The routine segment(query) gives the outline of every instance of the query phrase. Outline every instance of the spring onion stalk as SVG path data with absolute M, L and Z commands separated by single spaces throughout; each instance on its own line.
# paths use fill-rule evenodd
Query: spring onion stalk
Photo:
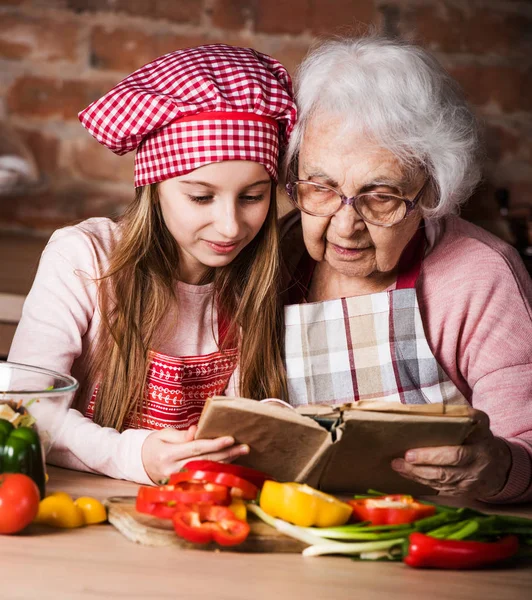
M 471 536 L 477 532 L 479 528 L 479 524 L 478 520 L 472 519 L 463 522 L 463 526 L 459 530 L 452 533 L 446 539 L 455 540 L 461 540 L 467 538 Z
M 324 540 L 316 535 L 314 530 L 310 528 L 302 528 L 272 517 L 255 504 L 248 504 L 248 509 L 266 523 L 288 536 L 299 540 L 310 545 L 303 552 L 303 556 L 317 556 L 327 554 L 333 554 L 356 555 L 364 553 L 386 550 L 394 546 L 403 542 L 405 538 L 399 538 L 395 537 L 393 540 L 377 541 L 358 543 L 345 543 L 333 541 L 324 542 Z
M 352 528 L 344 527 L 342 528 L 305 528 L 305 530 L 314 535 L 323 538 L 334 540 L 367 541 L 382 541 L 397 538 L 399 535 L 405 537 L 416 530 L 411 527 L 393 531 L 375 532 L 368 532 L 362 531 L 358 528 Z
M 303 556 L 317 556 L 331 554 L 353 555 L 366 554 L 378 551 L 386 550 L 404 542 L 404 538 L 396 538 L 392 540 L 356 543 L 326 542 L 310 546 L 303 551 Z
M 285 521 L 270 516 L 257 505 L 253 504 L 248 504 L 247 506 L 248 510 L 256 515 L 267 524 L 288 536 L 310 545 L 320 544 L 324 541 L 319 537 L 307 532 L 307 528 L 303 528 L 289 523 Z

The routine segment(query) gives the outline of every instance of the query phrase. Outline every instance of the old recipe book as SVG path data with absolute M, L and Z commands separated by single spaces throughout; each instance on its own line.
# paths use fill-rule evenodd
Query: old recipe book
M 236 463 L 264 471 L 278 480 L 303 482 L 328 492 L 364 493 L 371 488 L 387 493 L 401 493 L 417 495 L 436 493 L 433 489 L 402 477 L 391 468 L 390 463 L 394 458 L 403 457 L 407 449 L 433 446 L 458 445 L 464 442 L 476 425 L 468 406 L 435 404 L 407 405 L 367 400 L 335 407 L 313 406 L 293 408 L 281 402 L 252 400 L 233 397 L 214 397 L 207 400 L 199 422 L 196 438 L 204 439 L 227 435 L 233 436 L 237 442 L 250 445 L 250 455 L 239 458 Z

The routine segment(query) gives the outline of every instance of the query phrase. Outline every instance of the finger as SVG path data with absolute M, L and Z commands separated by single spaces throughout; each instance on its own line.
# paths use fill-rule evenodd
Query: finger
M 186 432 L 185 441 L 185 442 L 189 442 L 193 441 L 198 428 L 197 425 L 191 425 Z
M 444 490 L 451 488 L 456 489 L 456 486 L 450 486 L 437 480 L 437 475 L 431 472 L 427 474 L 428 476 L 423 477 L 418 470 L 414 470 L 413 468 L 400 469 L 396 467 L 396 464 L 392 464 L 397 473 L 406 479 L 408 479 L 429 487 L 441 493 L 446 493 Z M 393 461 L 393 463 L 397 463 L 401 460 L 397 458 L 397 461 Z
M 214 439 L 195 440 L 185 443 L 177 444 L 169 450 L 168 456 L 168 460 L 172 462 L 179 461 L 184 459 L 193 458 L 207 454 L 211 454 L 225 449 L 234 446 L 234 438 L 227 436 Z
M 406 463 L 416 465 L 460 466 L 466 466 L 470 464 L 475 460 L 477 454 L 474 446 L 459 445 L 461 446 L 448 446 L 425 448 L 412 449 L 407 451 L 405 455 L 405 459 Z
M 176 444 L 182 444 L 186 439 L 186 431 L 174 429 L 175 428 L 166 428 L 158 431 L 154 431 L 152 435 L 156 436 L 160 441 Z
M 473 429 L 466 439 L 466 444 L 472 444 L 484 441 L 488 438 L 493 437 L 493 435 L 490 429 L 489 417 L 481 411 L 476 410 L 474 416 L 475 424 Z
M 218 462 L 228 463 L 233 461 L 239 457 L 245 455 L 249 453 L 249 446 L 245 445 L 241 445 L 239 446 L 235 446 L 227 450 L 215 453 L 202 456 L 202 459 L 208 460 L 212 460 Z
M 476 475 L 469 469 L 453 467 L 429 466 L 410 465 L 403 461 L 399 465 L 401 458 L 393 462 L 392 466 L 401 475 L 416 481 L 430 486 L 441 491 L 450 489 L 452 488 L 462 493 L 475 487 L 478 483 Z
M 453 496 L 455 495 L 464 496 L 471 495 L 475 496 L 477 495 L 469 480 L 462 480 L 451 484 L 447 483 L 443 483 L 417 476 L 411 476 L 407 477 L 403 473 L 399 473 L 403 476 L 416 482 L 429 487 L 441 494 Z

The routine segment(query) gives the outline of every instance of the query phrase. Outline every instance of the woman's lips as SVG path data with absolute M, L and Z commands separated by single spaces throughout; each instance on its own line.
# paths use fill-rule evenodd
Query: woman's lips
M 218 254 L 228 254 L 235 250 L 238 246 L 240 244 L 240 240 L 233 242 L 223 242 L 204 240 L 207 245 Z
M 329 242 L 334 251 L 339 255 L 343 257 L 350 258 L 355 258 L 359 256 L 362 256 L 365 251 L 371 249 L 371 246 L 357 247 L 351 247 L 349 248 L 337 245 L 331 242 Z

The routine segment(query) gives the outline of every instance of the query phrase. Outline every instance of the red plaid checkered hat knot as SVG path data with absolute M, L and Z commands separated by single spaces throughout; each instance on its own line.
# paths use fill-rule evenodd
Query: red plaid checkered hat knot
M 142 186 L 185 174 L 206 164 L 228 160 L 248 160 L 262 164 L 273 179 L 277 180 L 280 153 L 286 145 L 296 117 L 291 80 L 285 68 L 273 58 L 252 49 L 216 44 L 175 51 L 159 58 L 139 69 L 119 83 L 108 93 L 79 113 L 80 122 L 97 140 L 118 155 L 137 149 L 135 160 L 135 186 Z

